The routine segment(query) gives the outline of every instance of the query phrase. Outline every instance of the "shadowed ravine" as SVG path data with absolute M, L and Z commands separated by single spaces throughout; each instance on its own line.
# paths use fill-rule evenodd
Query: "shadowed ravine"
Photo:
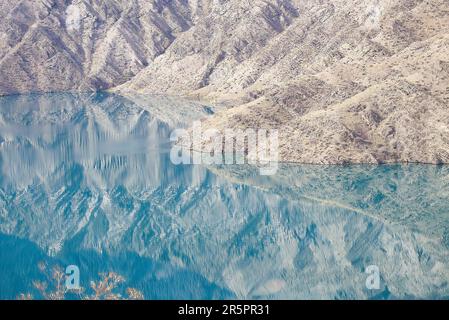
M 391 298 L 443 298 L 449 296 L 449 167 L 420 165 L 358 166 L 317 166 L 281 165 L 276 176 L 261 177 L 257 168 L 246 166 L 174 166 L 170 161 L 169 135 L 172 129 L 209 114 L 211 109 L 194 103 L 159 97 L 130 99 L 108 94 L 47 94 L 0 97 L 0 285 L 0 298 L 16 298 L 20 293 L 33 291 L 32 281 L 40 276 L 36 265 L 41 261 L 62 266 L 79 265 L 83 284 L 100 272 L 113 271 L 123 275 L 131 286 L 142 291 L 146 299 L 292 298 Z M 381 273 L 381 289 L 369 291 L 365 285 L 366 276 L 364 269 L 377 264 Z

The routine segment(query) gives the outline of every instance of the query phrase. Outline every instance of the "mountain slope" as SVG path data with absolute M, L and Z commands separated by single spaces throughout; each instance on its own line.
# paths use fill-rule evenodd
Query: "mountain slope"
M 35 1 L 23 0 L 13 5 L 1 0 L 2 18 L 0 25 L 0 94 L 34 91 L 113 89 L 120 93 L 157 93 L 187 96 L 230 107 L 204 124 L 208 128 L 272 128 L 280 131 L 280 159 L 286 161 L 333 164 L 338 163 L 421 162 L 428 163 L 449 163 L 449 145 L 446 137 L 449 130 L 449 3 L 444 0 L 348 0 L 258 0 L 252 1 L 230 0 L 163 1 L 151 0 L 117 1 L 68 1 L 57 0 Z
M 288 161 L 316 163 L 353 163 L 404 162 L 449 163 L 447 134 L 449 127 L 448 109 L 449 99 L 449 39 L 447 32 L 448 3 L 433 1 L 419 3 L 412 9 L 389 20 L 382 22 L 378 30 L 363 39 L 361 30 L 356 31 L 353 37 L 348 36 L 352 30 L 344 30 L 346 42 L 340 42 L 339 36 L 327 37 L 328 48 L 339 42 L 339 47 L 332 49 L 339 60 L 328 63 L 329 55 L 321 46 L 307 57 L 313 61 L 299 64 L 299 72 L 294 79 L 283 81 L 286 69 L 295 74 L 293 60 L 282 61 L 270 74 L 273 78 L 263 77 L 246 89 L 254 99 L 211 120 L 206 124 L 213 128 L 240 127 L 268 127 L 280 130 L 281 159 Z M 399 29 L 407 31 L 411 34 L 403 39 L 404 33 L 394 31 L 395 26 L 408 26 Z
M 33 91 L 92 90 L 109 88 L 129 80 L 147 65 L 156 56 L 162 53 L 173 41 L 178 33 L 190 28 L 193 14 L 185 1 L 148 1 L 144 0 L 124 1 L 71 1 L 53 0 L 37 1 L 23 0 L 11 5 L 5 0 L 1 0 L 4 16 L 0 25 L 0 94 L 17 93 Z

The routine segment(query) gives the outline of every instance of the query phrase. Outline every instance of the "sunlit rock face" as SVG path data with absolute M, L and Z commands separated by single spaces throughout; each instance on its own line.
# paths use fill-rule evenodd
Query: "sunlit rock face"
M 290 162 L 322 164 L 369 163 L 449 163 L 449 117 L 447 111 L 449 100 L 449 3 L 445 0 L 256 0 L 249 1 L 187 0 L 160 1 L 156 0 L 112 1 L 74 0 L 16 1 L 0 0 L 0 94 L 111 89 L 121 93 L 137 92 L 185 95 L 213 103 L 234 107 L 211 119 L 206 126 L 222 130 L 229 128 L 270 128 L 279 130 L 280 138 L 279 159 Z
M 0 278 L 0 292 L 5 297 L 13 297 L 30 289 L 36 261 L 40 259 L 64 264 L 79 264 L 86 279 L 100 271 L 116 271 L 129 277 L 132 286 L 141 289 L 147 298 L 316 298 L 432 298 L 448 296 L 449 267 L 447 179 L 449 168 L 433 166 L 351 166 L 347 167 L 281 166 L 274 177 L 259 177 L 257 168 L 246 166 L 205 167 L 201 166 L 176 166 L 171 163 L 169 138 L 172 126 L 163 120 L 162 110 L 182 110 L 185 102 L 178 104 L 169 99 L 136 97 L 132 100 L 105 94 L 88 95 L 48 94 L 4 97 L 0 99 L 0 252 L 10 252 L 0 259 L 2 273 L 9 276 Z M 372 265 L 378 266 L 381 274 L 379 290 L 367 290 L 365 269 Z M 192 119 L 209 115 L 202 105 L 193 105 L 188 108 L 197 110 Z
M 126 82 L 147 66 L 157 56 L 164 52 L 180 32 L 187 30 L 192 23 L 193 13 L 188 2 L 182 1 L 156 1 L 150 0 L 128 1 L 72 1 L 52 0 L 40 1 L 30 0 L 12 1 L 1 0 L 0 7 L 2 9 L 0 27 L 0 68 L 2 76 L 0 82 L 0 94 L 37 91 L 84 90 L 105 89 Z
M 298 14 L 295 1 L 256 1 L 252 3 L 242 3 L 236 0 L 228 1 L 204 0 L 176 0 L 172 1 L 144 0 L 129 1 L 121 0 L 108 1 L 78 0 L 69 1 L 57 0 L 23 0 L 14 2 L 2 0 L 0 4 L 1 13 L 0 31 L 0 69 L 2 76 L 0 80 L 0 94 L 35 91 L 86 90 L 107 89 L 127 82 L 151 65 L 163 65 L 166 76 L 153 91 L 167 91 L 167 85 L 172 84 L 171 93 L 191 91 L 207 85 L 220 71 L 230 76 L 231 69 L 220 68 L 214 71 L 217 64 L 228 65 L 227 56 L 232 57 L 231 66 L 252 56 L 270 40 L 284 30 Z M 173 54 L 177 61 L 170 61 Z M 156 63 L 160 56 L 162 61 Z

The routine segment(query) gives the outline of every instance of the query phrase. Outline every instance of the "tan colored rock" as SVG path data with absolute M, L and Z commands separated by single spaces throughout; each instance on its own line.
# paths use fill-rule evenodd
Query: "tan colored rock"
M 73 28 L 73 13 L 63 1 L 21 1 L 13 7 L 4 0 L 0 2 L 2 18 L 0 25 L 0 94 L 34 91 L 105 89 L 117 86 L 114 91 L 128 94 L 132 92 L 181 95 L 229 107 L 226 111 L 205 122 L 206 127 L 222 129 L 229 128 L 270 128 L 280 130 L 280 160 L 321 164 L 403 162 L 449 163 L 448 133 L 449 129 L 449 3 L 444 0 L 282 0 L 226 1 L 208 0 L 159 2 L 154 0 L 116 1 L 73 1 L 71 5 L 78 8 L 82 18 L 80 28 Z
M 58 91 L 79 91 L 107 89 L 129 80 L 148 65 L 154 58 L 164 52 L 173 41 L 178 33 L 188 29 L 192 23 L 192 19 L 189 4 L 184 1 L 176 1 L 164 2 L 148 0 L 122 1 L 112 1 L 77 0 L 68 2 L 60 0 L 28 0 L 14 1 L 0 0 L 1 15 L 0 24 L 0 95 L 15 93 Z

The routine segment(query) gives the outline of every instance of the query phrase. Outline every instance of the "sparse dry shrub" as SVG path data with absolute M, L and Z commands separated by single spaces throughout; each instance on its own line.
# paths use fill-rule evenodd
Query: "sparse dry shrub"
M 134 288 L 126 288 L 126 296 L 122 296 L 118 291 L 121 285 L 125 283 L 125 278 L 122 276 L 114 272 L 104 273 L 99 274 L 100 279 L 98 282 L 90 281 L 90 292 L 86 292 L 86 289 L 82 287 L 77 290 L 68 290 L 65 284 L 66 276 L 61 267 L 55 266 L 50 269 L 45 262 L 41 262 L 38 264 L 38 268 L 44 275 L 47 281 L 33 281 L 32 283 L 35 289 L 36 288 L 40 295 L 39 299 L 48 300 L 65 300 L 69 294 L 73 294 L 81 300 L 144 300 L 144 296 L 142 292 Z M 16 298 L 19 300 L 33 300 L 34 296 L 30 293 L 22 293 Z
M 27 293 L 27 294 L 22 293 L 18 296 L 18 300 L 26 301 L 29 300 L 33 300 L 33 296 L 31 294 Z
M 131 301 L 132 300 L 144 300 L 144 296 L 143 293 L 138 290 L 134 288 L 129 288 L 126 290 L 128 295 Z

